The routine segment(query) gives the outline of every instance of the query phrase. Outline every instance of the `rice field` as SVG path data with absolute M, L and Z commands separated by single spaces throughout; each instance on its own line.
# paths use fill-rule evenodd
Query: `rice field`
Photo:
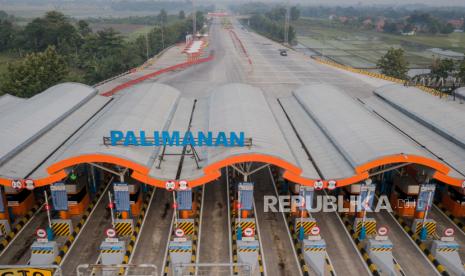
M 410 64 L 410 68 L 426 68 L 430 66 L 434 55 L 429 49 L 434 48 L 440 48 L 465 53 L 465 33 L 454 33 L 447 35 L 425 35 L 405 36 L 388 34 L 367 30 L 361 30 L 339 24 L 333 24 L 329 20 L 315 19 L 301 19 L 293 25 L 296 29 L 298 42 L 304 46 L 312 49 L 313 51 L 326 56 L 337 62 L 358 68 L 375 68 L 377 62 L 386 52 L 391 47 L 404 49 L 406 53 L 406 58 Z

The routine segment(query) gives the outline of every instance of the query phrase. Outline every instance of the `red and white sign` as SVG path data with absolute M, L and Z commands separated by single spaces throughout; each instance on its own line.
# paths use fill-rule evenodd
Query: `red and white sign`
M 189 188 L 188 186 L 188 182 L 186 180 L 183 180 L 179 181 L 179 190 L 182 190 L 183 191 L 188 189 Z
M 183 237 L 185 234 L 184 230 L 180 228 L 176 228 L 174 233 L 176 237 Z
M 108 238 L 114 238 L 116 235 L 116 230 L 113 228 L 109 228 L 105 230 L 105 233 Z
M 47 234 L 46 230 L 42 228 L 38 228 L 36 231 L 36 236 L 41 239 L 43 239 L 47 238 Z
M 243 230 L 243 235 L 246 237 L 254 237 L 255 233 L 254 229 L 250 227 L 248 227 Z
M 379 227 L 377 231 L 377 234 L 381 236 L 386 236 L 388 232 L 388 228 L 383 226 L 381 227 Z
M 173 181 L 167 181 L 165 184 L 167 190 L 170 191 L 174 191 L 176 187 L 176 183 Z
M 315 181 L 314 186 L 315 189 L 318 190 L 322 190 L 324 185 L 323 181 L 319 180 L 317 181 Z
M 49 204 L 45 204 L 44 207 L 46 211 L 49 211 L 51 208 Z
M 320 228 L 318 226 L 314 226 L 310 231 L 311 235 L 312 235 L 316 236 L 320 234 Z
M 444 236 L 449 237 L 453 236 L 455 233 L 455 232 L 453 228 L 446 228 L 444 231 Z
M 335 180 L 332 180 L 328 181 L 328 189 L 330 190 L 334 190 L 337 186 L 337 182 Z
M 11 183 L 11 187 L 14 189 L 19 190 L 23 188 L 23 184 L 21 180 L 13 180 Z
M 30 190 L 34 190 L 35 186 L 35 184 L 33 180 L 31 179 L 26 179 L 24 182 L 26 189 Z

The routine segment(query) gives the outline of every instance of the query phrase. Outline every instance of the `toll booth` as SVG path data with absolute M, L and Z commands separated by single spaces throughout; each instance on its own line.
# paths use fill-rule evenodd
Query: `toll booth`
M 249 275 L 256 275 L 257 271 L 259 268 L 258 262 L 259 252 L 259 241 L 255 240 L 246 241 L 242 240 L 237 240 L 237 251 L 238 263 L 242 263 L 249 264 L 251 268 L 251 274 Z
M 141 210 L 143 197 L 142 196 L 142 190 L 140 185 L 138 184 L 129 184 L 128 186 L 129 194 L 129 198 L 130 208 L 131 214 L 135 217 L 137 217 Z
M 90 198 L 89 194 L 87 190 L 86 182 L 86 178 L 82 176 L 77 176 L 68 178 L 65 183 L 66 190 L 67 194 L 68 204 L 68 214 L 72 216 L 78 216 L 82 215 L 88 206 L 90 202 Z
M 419 185 L 412 176 L 406 174 L 402 175 L 397 174 L 393 176 L 393 184 L 394 188 L 391 193 L 390 200 L 391 205 L 396 213 L 403 217 L 414 217 L 415 213 L 415 203 L 420 190 L 420 186 Z
M 180 264 L 187 264 L 191 263 L 192 257 L 192 240 L 188 240 L 184 238 L 182 239 L 170 241 L 169 245 L 170 265 L 170 269 L 172 270 L 175 265 Z
M 434 240 L 431 245 L 431 250 L 432 254 L 439 262 L 445 266 L 448 271 L 452 272 L 457 275 L 465 275 L 465 271 L 464 266 L 460 258 L 459 253 L 460 245 L 452 239 L 448 240 L 443 238 L 443 240 Z
M 254 187 L 254 183 L 250 182 L 242 182 L 238 184 L 238 190 L 240 203 L 241 213 L 241 217 L 246 218 L 250 216 L 252 212 L 253 208 L 253 204 L 254 200 L 253 195 Z
M 361 184 L 359 183 L 355 183 L 357 184 L 347 185 L 349 186 L 344 186 L 342 190 L 342 194 L 344 199 L 343 203 L 343 207 L 348 210 L 345 214 L 350 215 L 355 215 L 357 208 L 357 198 L 360 194 L 361 188 Z
M 4 237 L 10 233 L 11 229 L 9 219 L 9 215 L 7 206 L 6 201 L 6 197 L 4 193 L 2 188 L 0 186 L 0 238 Z
M 395 266 L 393 260 L 392 252 L 393 246 L 392 242 L 391 242 L 386 235 L 382 237 L 377 237 L 374 239 L 368 239 L 368 242 L 366 243 L 365 250 L 367 251 L 370 258 L 377 266 L 379 268 L 379 272 L 383 275 L 397 275 L 396 267 Z
M 31 254 L 30 265 L 50 265 L 54 262 L 55 258 L 58 254 L 58 246 L 56 241 L 49 241 L 46 239 L 41 241 L 39 240 L 34 242 L 31 247 Z
M 441 197 L 441 201 L 444 206 L 454 217 L 461 218 L 465 217 L 465 189 L 462 188 L 454 187 L 447 185 L 446 190 L 442 192 Z
M 101 259 L 101 263 L 104 265 L 109 265 L 122 264 L 125 255 L 126 249 L 125 241 L 121 241 L 115 238 L 107 238 L 106 240 L 101 243 L 100 247 Z
M 313 269 L 317 275 L 321 276 L 325 275 L 326 259 L 326 244 L 324 240 L 320 236 L 312 237 L 312 236 L 307 239 L 302 240 L 302 246 L 304 254 L 304 260 L 307 266 Z
M 72 220 L 68 218 L 68 212 L 69 208 L 68 201 L 68 196 L 65 183 L 56 183 L 52 185 L 51 184 L 50 188 L 52 200 L 53 210 L 59 212 L 61 218 L 57 219 L 52 219 L 51 222 L 52 229 L 55 236 L 68 236 L 73 232 L 73 227 Z
M 11 187 L 5 186 L 5 192 L 7 203 L 8 208 L 13 216 L 24 216 L 31 210 L 35 203 L 35 199 L 34 195 L 31 190 L 25 189 L 17 190 Z
M 177 209 L 181 218 L 184 219 L 192 218 L 194 214 L 194 211 L 196 207 L 194 203 L 193 196 L 193 192 L 191 188 L 185 188 L 184 190 L 180 190 L 176 192 L 177 204 L 178 204 Z

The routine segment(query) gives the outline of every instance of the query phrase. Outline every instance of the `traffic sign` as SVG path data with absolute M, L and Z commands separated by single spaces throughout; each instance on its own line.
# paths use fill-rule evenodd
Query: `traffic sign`
M 180 228 L 176 228 L 174 233 L 176 237 L 180 237 L 179 238 L 184 236 L 185 234 L 184 230 Z
M 317 181 L 315 181 L 314 184 L 314 188 L 317 190 L 322 190 L 324 185 L 323 181 L 319 180 Z
M 47 234 L 46 230 L 42 228 L 38 228 L 36 231 L 36 235 L 37 237 L 42 239 L 47 238 Z
M 383 226 L 381 227 L 379 227 L 377 231 L 377 234 L 381 236 L 386 236 L 388 232 L 388 228 Z
M 109 202 L 108 207 L 110 209 L 114 209 L 114 203 L 113 202 Z
M 444 231 L 444 236 L 449 237 L 453 236 L 455 232 L 453 228 L 446 228 Z
M 188 189 L 189 188 L 188 186 L 188 182 L 186 180 L 182 180 L 180 181 L 179 182 L 179 189 L 183 191 Z
M 105 233 L 108 238 L 114 238 L 116 235 L 116 230 L 112 228 L 109 228 L 105 230 Z
M 31 179 L 26 179 L 24 182 L 26 189 L 30 190 L 34 190 L 35 186 L 35 184 L 33 180 Z
M 253 228 L 249 227 L 245 228 L 243 231 L 243 235 L 246 237 L 253 237 L 255 234 L 255 232 Z
M 316 236 L 320 234 L 320 228 L 317 226 L 313 226 L 315 227 L 311 228 L 310 232 L 312 236 L 313 235 Z
M 51 209 L 49 204 L 45 204 L 44 207 L 46 211 L 49 211 Z
M 167 181 L 165 184 L 166 189 L 169 191 L 174 191 L 176 187 L 176 183 L 173 181 Z
M 21 180 L 12 180 L 11 185 L 12 188 L 18 190 L 19 190 L 23 188 L 23 184 Z
M 335 180 L 331 180 L 329 181 L 328 182 L 328 188 L 329 190 L 333 190 L 337 187 L 336 183 L 337 184 Z

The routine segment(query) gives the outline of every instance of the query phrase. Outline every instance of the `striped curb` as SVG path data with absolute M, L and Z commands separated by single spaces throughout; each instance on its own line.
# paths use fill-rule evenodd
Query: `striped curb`
M 32 218 L 37 211 L 38 211 L 44 206 L 43 203 L 39 203 L 41 204 L 36 204 L 29 210 L 27 214 L 19 219 L 18 223 L 16 223 L 10 232 L 4 238 L 0 243 L 0 253 L 4 252 L 3 251 L 19 232 Z
M 428 259 L 435 267 L 441 275 L 448 276 L 450 275 L 446 270 L 444 266 L 433 256 L 427 246 L 419 239 L 417 235 L 415 235 L 411 229 L 406 223 L 398 214 L 394 214 L 394 216 L 403 228 L 408 234 L 410 237 L 417 245 L 425 255 Z
M 100 197 L 103 196 L 103 192 L 108 186 L 109 185 L 105 186 L 102 186 L 92 201 L 86 209 L 78 224 L 74 227 L 73 232 L 67 239 L 62 247 L 61 247 L 59 252 L 57 256 L 52 264 L 55 265 L 60 265 L 64 257 L 67 253 L 75 240 L 78 234 L 82 229 L 82 228 L 89 216 Z
M 363 258 L 367 264 L 370 270 L 374 276 L 379 276 L 381 275 L 378 270 L 377 266 L 373 262 L 369 256 L 368 253 L 363 246 L 363 245 L 359 239 L 357 234 L 354 230 L 354 229 L 346 215 L 340 214 L 345 226 L 349 232 L 356 245 L 358 250 L 359 250 L 362 255 Z

